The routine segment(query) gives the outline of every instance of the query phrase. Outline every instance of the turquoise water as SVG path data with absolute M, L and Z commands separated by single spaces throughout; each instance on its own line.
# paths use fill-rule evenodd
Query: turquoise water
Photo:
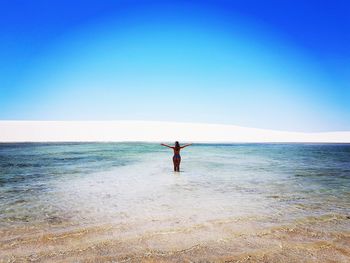
M 154 143 L 19 143 L 17 144 L 0 144 L 0 231 L 6 232 L 6 236 L 0 241 L 4 244 L 17 235 L 19 230 L 30 229 L 39 229 L 43 232 L 52 234 L 56 231 L 72 231 L 100 226 L 123 226 L 126 230 L 117 233 L 120 239 L 123 235 L 142 237 L 147 232 L 156 233 L 176 228 L 191 232 L 191 238 L 209 243 L 215 237 L 219 239 L 234 231 L 239 222 L 242 231 L 258 233 L 258 230 L 289 225 L 305 227 L 310 224 L 318 231 L 348 234 L 350 210 L 350 145 L 341 144 L 196 144 L 182 150 L 181 173 L 173 172 L 171 150 Z M 235 226 L 229 225 L 223 230 L 222 222 L 236 222 Z M 338 223 L 330 225 L 324 223 L 334 219 Z M 165 242 L 158 242 L 155 246 L 160 249 Z M 197 230 L 200 226 L 206 228 L 205 232 Z M 174 244 L 181 243 L 178 238 Z

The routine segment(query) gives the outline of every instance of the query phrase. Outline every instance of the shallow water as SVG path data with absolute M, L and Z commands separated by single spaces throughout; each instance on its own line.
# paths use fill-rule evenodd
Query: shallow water
M 346 262 L 350 260 L 350 144 L 250 144 L 214 145 L 198 144 L 182 150 L 181 173 L 172 172 L 171 151 L 156 144 L 142 143 L 25 143 L 21 144 L 0 144 L 0 261 L 151 261 L 245 261 L 292 262 L 329 261 Z

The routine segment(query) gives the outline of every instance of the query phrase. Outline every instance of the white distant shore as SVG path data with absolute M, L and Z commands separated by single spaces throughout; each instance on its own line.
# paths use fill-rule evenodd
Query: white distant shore
M 134 141 L 157 142 L 172 142 L 176 140 L 183 142 L 227 143 L 277 143 L 281 142 L 294 143 L 350 143 L 350 131 L 328 132 L 310 133 L 279 131 L 218 124 L 188 123 L 149 121 L 0 121 L 0 142 L 130 142 Z

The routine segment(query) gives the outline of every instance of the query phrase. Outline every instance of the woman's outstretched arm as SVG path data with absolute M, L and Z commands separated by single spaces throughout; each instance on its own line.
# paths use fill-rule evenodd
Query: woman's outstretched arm
M 180 147 L 180 148 L 184 148 L 193 144 L 194 143 L 189 143 L 191 144 L 187 144 L 185 145 Z
M 174 147 L 161 143 L 161 145 L 169 148 L 173 148 Z

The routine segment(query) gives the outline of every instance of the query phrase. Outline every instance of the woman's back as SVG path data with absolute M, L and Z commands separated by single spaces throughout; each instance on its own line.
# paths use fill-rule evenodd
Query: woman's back
M 191 145 L 192 144 L 183 145 L 185 146 L 180 146 L 179 142 L 177 140 L 175 143 L 175 146 L 171 146 L 164 144 L 160 144 L 163 146 L 165 146 L 169 148 L 173 149 L 174 153 L 173 159 L 174 167 L 174 171 L 180 171 L 180 164 L 181 160 L 180 151 L 181 149 Z
M 175 154 L 179 154 L 181 149 L 180 147 L 175 147 L 177 146 L 173 147 L 174 153 Z

